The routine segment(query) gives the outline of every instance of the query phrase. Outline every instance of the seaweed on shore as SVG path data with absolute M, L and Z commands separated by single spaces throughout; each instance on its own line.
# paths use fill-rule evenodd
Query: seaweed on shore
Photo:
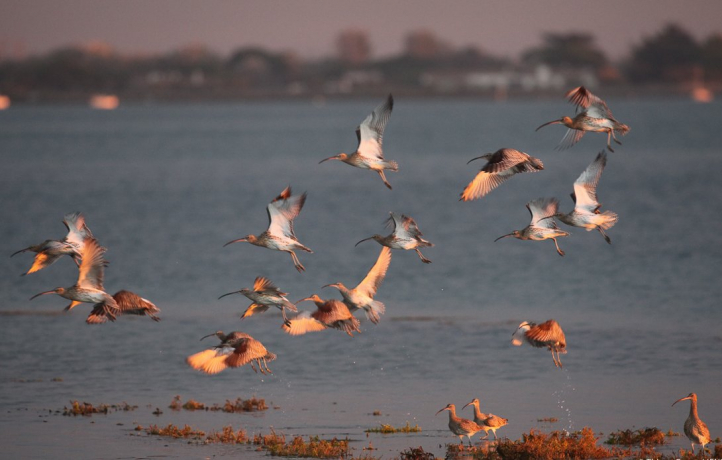
M 97 406 L 93 406 L 92 404 L 84 402 L 81 403 L 77 401 L 71 401 L 71 408 L 65 407 L 64 406 L 62 415 L 67 416 L 90 416 L 93 414 L 107 414 L 116 411 L 133 411 L 139 407 L 135 405 L 130 405 L 125 402 L 118 404 L 109 405 L 105 404 L 101 404 Z
M 615 445 L 623 445 L 627 446 L 636 445 L 640 445 L 644 446 L 649 445 L 661 445 L 665 443 L 665 435 L 657 427 L 634 430 L 634 431 L 629 429 L 616 431 L 609 434 L 608 438 L 605 442 L 606 444 Z
M 180 396 L 176 395 L 169 406 L 173 410 L 178 411 L 182 409 L 192 411 L 198 410 L 215 411 L 219 411 L 228 413 L 247 412 L 263 411 L 268 409 L 265 399 L 253 397 L 245 400 L 239 397 L 233 402 L 227 400 L 223 405 L 215 404 L 212 406 L 208 406 L 203 403 L 191 399 L 183 404 Z
M 402 427 L 396 428 L 391 425 L 387 424 L 383 424 L 379 427 L 371 428 L 365 430 L 366 433 L 379 433 L 383 434 L 406 433 L 410 433 L 421 432 L 421 428 L 417 425 L 411 427 L 408 421 L 407 421 L 406 425 Z

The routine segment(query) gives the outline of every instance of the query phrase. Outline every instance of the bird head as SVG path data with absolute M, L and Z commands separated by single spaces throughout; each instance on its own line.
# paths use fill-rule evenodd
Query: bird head
M 501 239 L 508 237 L 515 237 L 517 238 L 521 237 L 521 232 L 518 230 L 514 230 L 513 232 L 509 234 L 503 235 L 494 240 L 495 242 Z
M 349 156 L 345 153 L 338 153 L 340 154 L 327 158 L 326 158 L 320 161 L 319 164 L 329 160 L 336 160 L 345 161 L 348 157 Z
M 437 415 L 443 411 L 447 410 L 451 411 L 455 411 L 455 405 L 453 404 L 447 404 L 447 406 L 439 410 L 435 415 Z
M 563 124 L 566 126 L 570 127 L 570 125 L 574 122 L 571 118 L 567 116 L 564 116 L 559 119 L 550 121 L 550 122 L 545 123 L 538 127 L 535 131 L 537 131 L 543 127 L 553 124 Z
M 361 240 L 354 245 L 357 246 L 362 242 L 373 239 L 374 240 L 378 242 L 380 242 L 383 238 L 383 236 L 378 234 L 376 234 L 372 236 Z
M 247 288 L 243 288 L 242 290 L 230 292 L 222 295 L 217 299 L 220 299 L 229 295 L 230 295 L 238 293 L 246 295 L 249 291 L 249 289 Z
M 334 283 L 322 286 L 322 288 L 330 287 L 334 287 L 340 290 L 346 287 L 340 282 L 336 282 L 338 283 Z
M 478 398 L 474 398 L 474 399 L 465 405 L 462 409 L 467 407 L 471 405 L 479 406 L 479 400 Z
M 31 297 L 29 300 L 33 300 L 35 298 L 43 295 L 52 294 L 56 294 L 61 295 L 65 293 L 66 289 L 62 287 L 57 287 L 55 289 L 39 293 Z
M 486 154 L 473 158 L 467 162 L 467 164 L 471 163 L 473 161 L 480 159 L 490 160 L 493 155 L 493 153 L 486 153 Z
M 524 340 L 525 334 L 534 324 L 524 321 L 519 325 L 517 329 L 513 334 L 511 343 L 515 346 L 521 346 Z
M 246 235 L 248 236 L 234 240 L 231 241 L 225 244 L 224 243 L 224 247 L 234 243 L 241 242 L 246 242 L 253 243 L 257 241 L 257 237 L 254 235 Z
M 672 406 L 681 401 L 687 400 L 691 400 L 695 403 L 697 399 L 697 395 L 694 393 L 690 393 L 688 396 L 681 398 L 673 403 Z
M 316 294 L 314 294 L 310 296 L 302 299 L 294 303 L 296 304 L 300 303 L 304 301 L 312 301 L 316 303 L 318 306 L 318 304 L 322 304 L 325 302 Z

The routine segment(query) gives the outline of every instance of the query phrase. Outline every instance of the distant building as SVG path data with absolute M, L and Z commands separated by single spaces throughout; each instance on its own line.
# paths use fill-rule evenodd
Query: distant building
M 356 65 L 364 64 L 370 59 L 371 49 L 367 32 L 359 29 L 350 29 L 342 32 L 338 35 L 336 42 L 337 51 L 339 59 L 347 64 Z
M 431 31 L 424 29 L 409 32 L 405 39 L 405 54 L 416 59 L 427 59 L 436 58 L 449 53 L 451 49 L 449 45 L 437 38 L 436 34 Z

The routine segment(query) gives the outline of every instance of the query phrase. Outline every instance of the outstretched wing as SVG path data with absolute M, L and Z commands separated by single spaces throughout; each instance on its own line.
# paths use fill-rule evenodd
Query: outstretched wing
M 569 102 L 576 106 L 577 112 L 580 108 L 586 111 L 587 116 L 594 118 L 612 118 L 612 114 L 605 102 L 601 99 L 582 86 L 569 90 L 565 96 L 569 98 Z
M 291 335 L 302 335 L 308 332 L 319 331 L 323 330 L 327 328 L 326 324 L 323 323 L 312 317 L 310 312 L 306 311 L 300 313 L 283 324 L 282 329 L 287 333 Z
M 277 295 L 284 296 L 288 294 L 282 292 L 268 279 L 260 276 L 255 278 L 253 289 L 256 292 L 260 292 L 269 291 Z
M 558 200 L 555 198 L 539 198 L 530 202 L 526 205 L 531 215 L 531 221 L 530 225 L 533 226 L 549 228 L 557 228 L 556 224 L 552 216 L 558 212 Z
M 597 200 L 596 190 L 598 182 L 606 164 L 607 156 L 605 151 L 601 151 L 594 160 L 582 173 L 574 183 L 575 207 L 584 209 L 589 212 L 593 212 L 599 208 L 599 204 Z
M 393 98 L 390 93 L 385 102 L 376 107 L 372 113 L 368 115 L 358 127 L 356 132 L 359 143 L 357 150 L 361 156 L 372 159 L 383 160 L 382 146 L 384 129 L 390 117 L 393 107 Z
M 576 144 L 584 135 L 585 131 L 574 129 L 568 129 L 565 135 L 555 149 L 560 150 L 564 150 L 569 148 Z
M 402 227 L 407 234 L 412 238 L 417 238 L 423 236 L 418 227 L 414 219 L 406 215 L 402 215 Z
M 536 345 L 541 346 L 548 344 L 559 343 L 565 343 L 565 336 L 559 324 L 554 320 L 549 320 L 530 329 L 524 334 L 532 341 L 541 343 L 544 345 Z
M 305 203 L 307 193 L 301 195 L 291 196 L 291 190 L 289 186 L 276 198 L 268 205 L 267 210 L 269 218 L 269 223 L 268 232 L 273 235 L 286 237 L 295 239 L 293 227 L 293 220 L 297 217 Z
M 397 231 L 397 229 L 401 229 L 402 227 L 402 222 L 398 215 L 394 212 L 390 212 L 390 216 L 386 219 L 384 223 L 386 228 L 390 228 L 392 231 L 392 233 Z
M 242 340 L 234 347 L 234 351 L 226 359 L 226 364 L 230 367 L 238 367 L 246 364 L 252 360 L 262 358 L 268 353 L 266 349 L 262 344 L 262 343 L 252 338 L 249 338 Z
M 381 251 L 375 263 L 364 279 L 362 281 L 355 289 L 372 298 L 376 294 L 377 290 L 385 276 L 391 260 L 391 249 L 387 247 L 382 247 Z
M 79 250 L 82 246 L 86 238 L 93 238 L 92 233 L 86 225 L 84 216 L 79 212 L 65 214 L 63 222 L 68 230 L 68 234 L 65 238 L 66 241 L 75 245 Z
M 79 275 L 77 283 L 78 287 L 103 290 L 104 270 L 108 262 L 102 257 L 106 249 L 98 244 L 97 240 L 90 238 L 85 240 L 84 246 L 81 252 L 82 261 L 79 268 Z

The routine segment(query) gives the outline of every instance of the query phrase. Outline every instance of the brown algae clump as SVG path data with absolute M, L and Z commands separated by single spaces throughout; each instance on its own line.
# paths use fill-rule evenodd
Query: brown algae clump
M 607 440 L 606 439 L 605 444 L 630 446 L 633 445 L 660 445 L 665 443 L 665 435 L 657 427 L 634 430 L 622 430 L 610 433 Z
M 417 425 L 411 427 L 408 421 L 405 426 L 396 428 L 391 425 L 382 423 L 380 427 L 372 428 L 365 430 L 366 433 L 379 433 L 383 434 L 406 433 L 412 433 L 421 432 L 421 428 Z

